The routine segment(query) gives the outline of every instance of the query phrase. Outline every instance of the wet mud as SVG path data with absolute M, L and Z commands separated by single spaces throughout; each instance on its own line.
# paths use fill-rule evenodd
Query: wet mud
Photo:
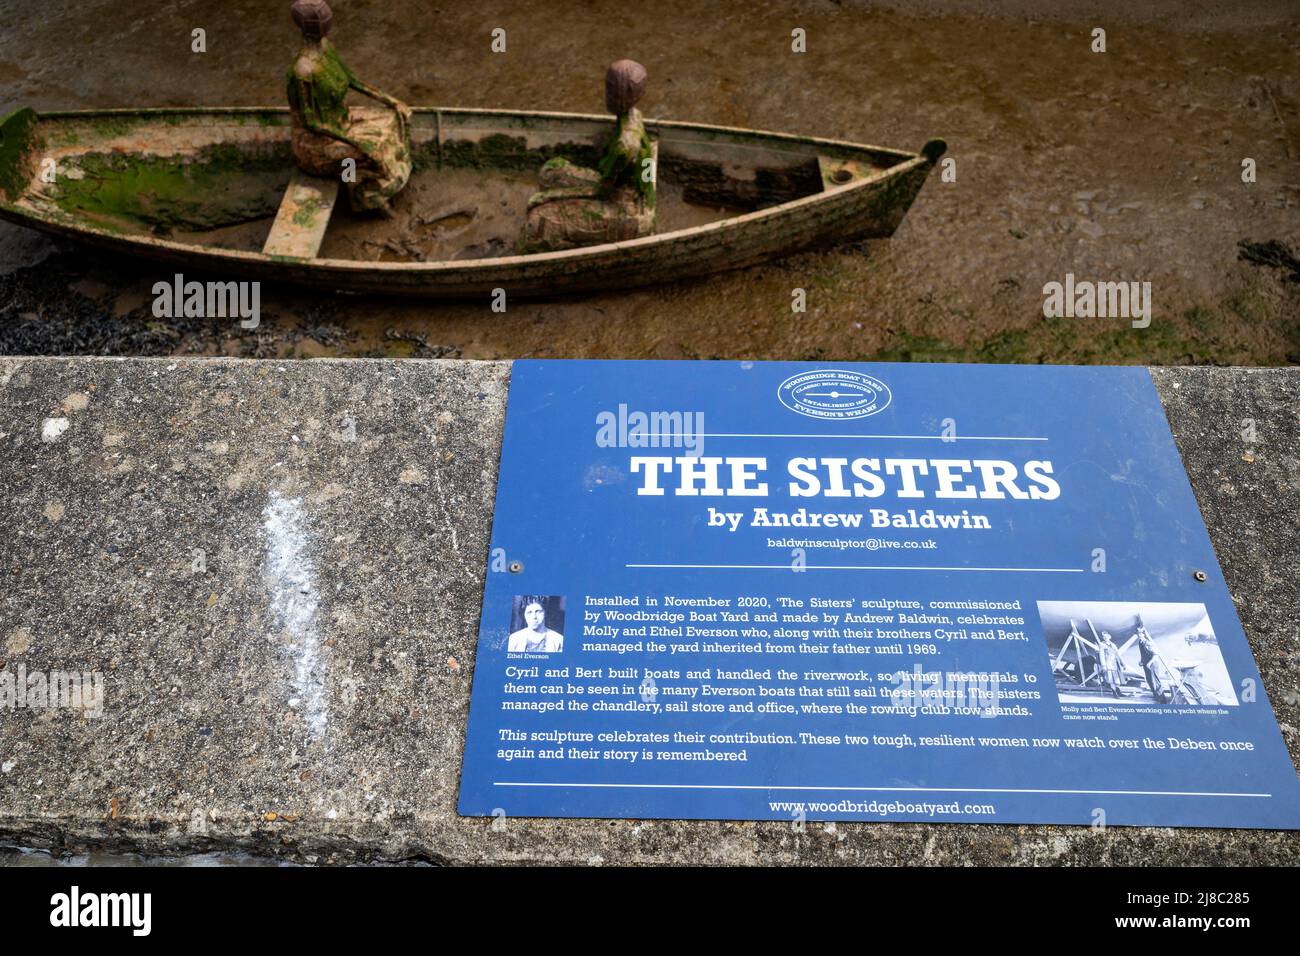
M 1300 363 L 1300 285 L 1285 264 L 1300 252 L 1300 13 L 1284 3 L 1155 3 L 1136 11 L 1117 3 L 844 3 L 656 4 L 429 4 L 338 1 L 334 40 L 354 71 L 412 104 L 599 112 L 603 66 L 620 55 L 640 58 L 651 74 L 643 111 L 653 117 L 825 136 L 914 150 L 934 135 L 947 139 L 955 182 L 935 171 L 894 237 L 798 256 L 719 277 L 563 300 L 510 301 L 504 314 L 484 302 L 411 301 L 263 287 L 261 327 L 246 332 L 233 320 L 157 319 L 150 309 L 152 286 L 172 273 L 0 225 L 0 353 L 611 357 L 967 360 L 971 361 L 1274 364 Z M 291 23 L 250 0 L 142 4 L 55 0 L 35 8 L 8 3 L 0 46 L 0 109 L 279 104 L 297 41 Z M 342 222 L 325 243 L 354 256 L 438 258 L 478 244 L 487 255 L 512 232 L 525 182 L 488 216 L 487 186 L 467 181 L 463 196 L 431 202 L 414 230 L 404 223 L 369 247 Z M 1045 319 L 1043 286 L 1069 273 L 1082 280 L 1151 282 L 1152 324 L 1136 330 L 1128 319 Z M 206 28 L 208 53 L 190 52 L 191 29 Z M 507 29 L 507 52 L 491 53 L 491 29 Z M 807 53 L 791 52 L 791 30 L 806 30 Z M 1090 50 L 1095 26 L 1106 29 L 1107 52 Z M 795 289 L 806 290 L 806 312 L 791 311 Z M 1244 159 L 1254 160 L 1255 182 L 1242 182 Z

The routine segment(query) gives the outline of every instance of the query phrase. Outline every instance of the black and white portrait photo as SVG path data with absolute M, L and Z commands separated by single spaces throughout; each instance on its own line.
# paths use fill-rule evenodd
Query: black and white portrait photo
M 543 653 L 548 654 L 562 652 L 564 639 L 563 635 L 565 606 L 564 596 L 523 595 L 514 597 L 507 651 L 513 653 Z
M 1195 603 L 1059 602 L 1039 601 L 1038 606 L 1059 700 L 1064 703 L 1094 703 L 1121 702 L 1133 704 L 1220 705 L 1235 706 L 1239 703 L 1204 605 Z

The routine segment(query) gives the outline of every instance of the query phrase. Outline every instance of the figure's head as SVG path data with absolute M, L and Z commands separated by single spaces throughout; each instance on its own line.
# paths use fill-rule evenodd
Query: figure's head
M 328 35 L 332 26 L 332 12 L 325 0 L 295 0 L 291 8 L 291 16 L 305 38 L 313 40 L 322 39 Z
M 628 59 L 622 59 L 611 64 L 607 71 L 605 85 L 607 110 L 615 114 L 626 113 L 638 103 L 644 94 L 647 76 L 646 69 L 638 62 Z
M 541 602 L 537 600 L 529 600 L 525 607 L 524 615 L 527 626 L 532 629 L 537 630 L 541 630 L 544 624 L 545 618 L 545 610 Z

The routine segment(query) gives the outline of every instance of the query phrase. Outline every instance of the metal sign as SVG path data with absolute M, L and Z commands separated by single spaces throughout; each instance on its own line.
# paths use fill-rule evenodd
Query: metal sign
M 461 814 L 510 816 L 987 822 L 1300 828 L 1300 788 L 1149 376 L 1139 368 L 777 363 L 522 361 L 514 364 L 460 793 Z

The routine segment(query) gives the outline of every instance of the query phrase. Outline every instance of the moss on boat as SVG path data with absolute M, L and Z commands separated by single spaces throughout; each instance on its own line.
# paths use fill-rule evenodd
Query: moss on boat
M 286 143 L 249 151 L 226 143 L 203 147 L 194 154 L 166 156 L 123 153 L 89 153 L 78 156 L 62 172 L 48 194 L 60 209 L 128 221 L 148 229 L 211 229 L 274 215 L 293 170 L 292 156 Z
M 22 109 L 11 114 L 0 123 L 0 197 L 10 202 L 17 198 L 25 188 L 31 177 L 38 121 L 37 113 L 30 109 Z

